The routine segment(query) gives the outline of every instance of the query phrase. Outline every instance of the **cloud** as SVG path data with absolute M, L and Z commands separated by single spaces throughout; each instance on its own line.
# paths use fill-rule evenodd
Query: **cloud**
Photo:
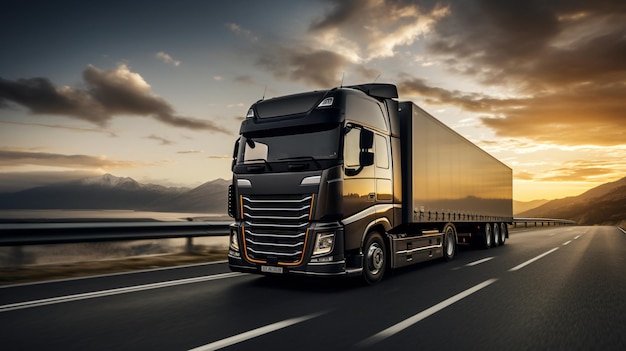
M 70 168 L 88 169 L 101 168 L 107 169 L 124 168 L 132 168 L 149 165 L 151 163 L 132 161 L 116 160 L 107 158 L 106 156 L 70 155 L 59 154 L 7 148 L 0 148 L 0 166 L 7 166 L 11 167 L 29 165 Z
M 150 85 L 137 73 L 131 72 L 125 64 L 121 64 L 116 69 L 108 70 L 101 70 L 93 66 L 89 65 L 83 73 L 86 88 L 80 89 L 66 86 L 62 87 L 57 87 L 46 78 L 19 79 L 15 81 L 7 80 L 0 78 L 0 108 L 6 100 L 22 105 L 29 109 L 31 113 L 39 115 L 59 115 L 87 121 L 102 127 L 106 125 L 114 116 L 123 115 L 146 116 L 175 127 L 191 129 L 197 129 L 228 134 L 233 133 L 211 121 L 179 116 L 175 112 L 171 105 L 162 98 L 152 93 Z
M 455 105 L 467 111 L 484 114 L 480 119 L 482 124 L 494 130 L 499 137 L 526 138 L 539 142 L 566 145 L 591 145 L 612 146 L 625 144 L 626 136 L 623 111 L 626 111 L 626 84 L 618 83 L 602 86 L 586 84 L 568 89 L 537 93 L 533 96 L 504 98 L 497 98 L 481 93 L 468 93 L 455 90 L 448 90 L 430 85 L 422 79 L 404 76 L 398 85 L 402 94 L 423 99 L 425 103 L 434 105 L 443 104 Z
M 145 138 L 148 139 L 155 140 L 160 142 L 160 145 L 170 145 L 175 144 L 175 142 L 166 138 L 157 136 L 153 134 Z
M 400 92 L 403 96 L 411 96 L 424 98 L 425 103 L 437 105 L 448 104 L 455 105 L 471 112 L 493 112 L 499 107 L 507 104 L 508 100 L 493 98 L 481 93 L 468 93 L 455 90 L 449 90 L 438 87 L 431 86 L 425 79 L 417 78 L 404 74 L 401 78 L 397 85 Z M 513 104 L 518 104 L 515 98 Z
M 156 55 L 157 58 L 165 63 L 171 64 L 177 67 L 180 66 L 181 62 L 177 60 L 175 60 L 168 54 L 164 52 L 158 52 Z
M 47 128 L 67 130 L 72 131 L 84 133 L 92 133 L 107 134 L 112 137 L 116 137 L 118 136 L 116 132 L 110 130 L 93 128 L 87 128 L 66 126 L 58 125 L 54 125 L 39 123 L 24 123 L 20 122 L 0 121 L 0 124 L 14 125 L 30 127 L 34 126 Z
M 420 37 L 431 31 L 434 24 L 449 14 L 448 7 L 438 5 L 430 6 L 414 2 L 370 0 L 334 0 L 332 8 L 311 24 L 310 31 L 319 42 L 327 48 L 334 48 L 354 62 L 368 61 L 377 58 L 393 56 L 397 47 L 413 44 Z
M 491 96 L 483 92 L 466 92 L 434 86 L 424 79 L 406 74 L 400 77 L 399 90 L 401 94 L 419 98 L 429 105 L 454 105 L 467 111 L 480 114 L 482 124 L 496 131 L 499 137 L 528 139 L 542 143 L 565 145 L 589 145 L 612 146 L 626 144 L 626 130 L 624 126 L 626 106 L 626 30 L 626 7 L 622 1 L 608 0 L 600 2 L 469 1 L 448 1 L 448 12 L 433 23 L 424 39 L 425 57 L 441 62 L 440 67 L 455 73 L 471 77 L 475 82 L 508 92 L 509 96 Z M 327 23 L 342 23 L 342 15 Z
M 609 181 L 619 179 L 623 177 L 626 167 L 621 160 L 609 160 L 600 161 L 578 160 L 574 160 L 563 162 L 560 167 L 545 171 L 540 174 L 534 174 L 527 172 L 520 172 L 516 173 L 516 179 L 556 182 L 586 182 Z
M 246 29 L 235 23 L 227 23 L 226 26 L 229 29 L 234 33 L 238 35 L 242 36 L 246 38 L 252 42 L 256 42 L 260 39 L 251 31 Z
M 367 68 L 368 67 L 362 65 L 358 65 L 357 67 L 356 65 L 356 72 L 363 78 L 368 81 L 373 81 L 380 77 L 382 73 L 378 70 L 377 69 Z
M 613 146 L 626 144 L 626 132 L 624 111 L 626 111 L 626 102 L 623 98 L 626 94 L 626 87 L 608 87 L 603 89 L 596 87 L 583 87 L 577 90 L 567 91 L 562 91 L 551 94 L 541 95 L 526 99 L 502 101 L 500 106 L 494 110 L 503 117 L 482 117 L 481 120 L 484 125 L 495 130 L 498 135 L 506 137 L 525 137 L 539 142 L 566 145 L 590 145 Z
M 209 159 L 225 159 L 232 160 L 232 156 L 224 155 L 211 155 L 206 157 Z
M 176 153 L 181 154 L 195 154 L 202 153 L 202 151 L 198 150 L 182 150 L 184 151 L 179 151 Z
M 585 1 L 577 2 L 489 1 L 454 1 L 450 3 L 450 14 L 436 23 L 427 46 L 431 53 L 450 56 L 449 63 L 459 72 L 478 76 L 483 82 L 493 84 L 521 84 L 529 91 L 558 87 L 563 84 L 574 84 L 596 81 L 615 81 L 615 73 L 624 78 L 625 70 L 626 39 L 624 35 L 626 16 L 626 7 L 621 0 L 608 0 L 600 2 Z
M 258 59 L 257 64 L 271 72 L 277 79 L 299 81 L 308 85 L 325 88 L 329 88 L 339 85 L 341 78 L 341 73 L 343 69 L 349 62 L 347 58 L 334 52 L 326 50 L 318 50 L 305 47 L 284 47 L 282 48 L 276 48 L 266 52 Z
M 243 76 L 238 76 L 233 79 L 234 82 L 244 84 L 250 85 L 254 84 L 254 79 L 249 75 L 241 75 Z

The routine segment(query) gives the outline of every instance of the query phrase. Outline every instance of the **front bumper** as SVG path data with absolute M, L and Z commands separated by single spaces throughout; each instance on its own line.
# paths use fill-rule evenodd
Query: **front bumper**
M 272 273 L 264 272 L 262 267 L 265 265 L 246 262 L 239 257 L 236 257 L 229 252 L 228 260 L 230 269 L 233 271 L 257 274 L 272 274 L 295 275 L 322 276 L 353 276 L 360 275 L 362 269 L 346 269 L 346 261 L 343 259 L 334 261 L 322 262 L 309 262 L 296 267 L 280 266 L 271 266 L 274 267 L 280 267 L 283 273 Z
M 335 233 L 334 244 L 332 251 L 329 254 L 313 256 L 313 245 L 308 245 L 300 263 L 296 265 L 287 263 L 283 264 L 274 262 L 270 263 L 266 262 L 254 262 L 248 258 L 244 251 L 246 246 L 240 244 L 246 239 L 242 235 L 239 225 L 235 224 L 233 232 L 238 236 L 239 250 L 233 248 L 229 248 L 228 261 L 230 269 L 234 271 L 258 274 L 306 275 L 311 276 L 349 276 L 361 274 L 361 268 L 356 269 L 350 268 L 344 255 L 343 240 L 343 228 L 336 223 L 312 223 L 306 234 L 310 236 L 308 240 L 312 241 L 318 233 L 325 233 L 331 231 Z

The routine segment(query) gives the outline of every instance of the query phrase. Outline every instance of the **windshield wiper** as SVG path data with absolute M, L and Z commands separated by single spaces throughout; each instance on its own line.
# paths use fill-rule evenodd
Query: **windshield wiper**
M 319 169 L 323 168 L 322 167 L 321 165 L 315 157 L 311 156 L 296 156 L 298 157 L 293 157 L 281 158 L 277 160 L 280 161 L 288 161 L 307 160 L 312 160 Z

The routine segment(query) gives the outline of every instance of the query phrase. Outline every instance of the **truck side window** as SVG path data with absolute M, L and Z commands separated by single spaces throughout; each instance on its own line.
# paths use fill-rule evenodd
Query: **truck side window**
M 376 167 L 380 168 L 389 169 L 388 147 L 386 138 L 381 135 L 375 134 L 375 161 Z
M 359 148 L 361 128 L 352 128 L 346 133 L 344 141 L 344 163 L 345 167 L 351 168 L 355 168 L 359 167 Z
M 366 98 L 355 95 L 348 95 L 346 101 L 346 115 L 348 119 L 351 119 L 376 128 L 383 131 L 389 131 L 382 111 L 378 103 Z

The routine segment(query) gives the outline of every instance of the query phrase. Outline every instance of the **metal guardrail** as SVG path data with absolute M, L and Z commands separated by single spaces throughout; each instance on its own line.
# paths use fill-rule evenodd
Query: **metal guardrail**
M 12 247 L 11 255 L 8 266 L 19 267 L 23 262 L 22 246 L 31 245 L 62 244 L 113 241 L 125 241 L 159 239 L 186 238 L 185 252 L 193 252 L 193 237 L 222 236 L 228 236 L 231 221 L 216 221 L 214 222 L 100 222 L 78 223 L 30 223 L 0 224 L 0 247 Z M 547 225 L 566 225 L 577 224 L 573 221 L 560 219 L 532 218 L 514 218 L 513 222 L 514 228 L 523 223 L 526 228 L 531 222 L 535 227 Z
M 13 224 L 0 224 L 0 246 L 17 246 L 47 244 L 80 243 L 87 242 L 118 241 L 154 239 L 187 238 L 213 236 L 226 236 L 229 232 L 230 221 L 217 222 L 101 222 L 79 223 L 35 223 Z
M 192 237 L 221 236 L 226 236 L 229 232 L 230 221 L 216 221 L 214 222 L 101 222 L 79 223 L 36 223 L 0 224 L 0 246 L 16 246 L 48 244 L 78 243 L 89 242 L 141 240 L 150 239 L 188 238 L 188 246 Z M 561 219 L 537 218 L 513 218 L 514 228 L 521 224 L 528 228 L 529 223 L 535 226 L 568 225 L 577 224 L 573 221 Z
M 513 226 L 518 228 L 518 224 L 523 223 L 526 228 L 529 226 L 529 223 L 534 224 L 534 227 L 543 226 L 571 225 L 577 224 L 575 221 L 562 219 L 538 218 L 513 218 Z

